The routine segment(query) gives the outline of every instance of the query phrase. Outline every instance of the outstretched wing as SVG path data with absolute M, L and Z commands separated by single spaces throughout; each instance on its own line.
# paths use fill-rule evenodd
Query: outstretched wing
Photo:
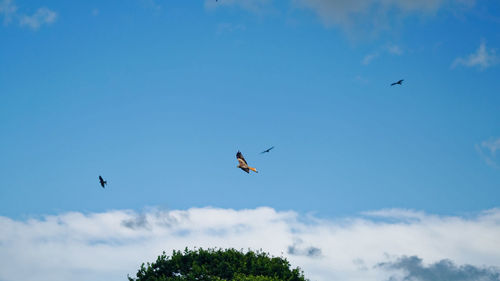
M 241 160 L 246 166 L 247 164 L 247 163 L 242 154 L 239 150 L 236 155 L 236 157 L 241 164 Z
M 391 84 L 391 86 L 397 85 L 399 85 L 397 84 L 402 85 L 402 82 L 405 80 L 403 79 L 400 80 Z

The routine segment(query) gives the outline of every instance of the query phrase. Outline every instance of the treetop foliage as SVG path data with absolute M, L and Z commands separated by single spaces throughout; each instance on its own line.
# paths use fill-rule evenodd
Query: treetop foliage
M 303 275 L 299 268 L 291 269 L 290 264 L 286 259 L 279 257 L 271 257 L 267 253 L 250 251 L 245 253 L 234 249 L 203 249 L 189 250 L 186 248 L 183 252 L 174 250 L 171 257 L 167 256 L 164 251 L 153 263 L 142 264 L 136 275 L 136 278 L 127 277 L 129 281 L 192 281 L 196 280 L 203 281 L 307 281 Z

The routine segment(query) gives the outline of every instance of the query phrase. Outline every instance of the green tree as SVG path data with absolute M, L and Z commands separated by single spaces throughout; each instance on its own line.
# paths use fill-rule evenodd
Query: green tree
M 230 249 L 205 249 L 189 250 L 186 248 L 183 252 L 174 250 L 171 257 L 167 256 L 164 251 L 153 263 L 142 264 L 136 275 L 136 278 L 127 277 L 129 281 L 241 281 L 306 281 L 306 280 L 299 268 L 292 269 L 289 262 L 286 259 L 278 257 L 271 257 L 267 253 L 250 251 L 246 252 Z

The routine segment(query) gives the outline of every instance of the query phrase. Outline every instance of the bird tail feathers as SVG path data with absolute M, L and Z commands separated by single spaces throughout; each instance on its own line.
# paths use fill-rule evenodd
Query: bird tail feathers
M 251 167 L 248 168 L 256 173 L 258 173 L 258 172 L 255 168 Z

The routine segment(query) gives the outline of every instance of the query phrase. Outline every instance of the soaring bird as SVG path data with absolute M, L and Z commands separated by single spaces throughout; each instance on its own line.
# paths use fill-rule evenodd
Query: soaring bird
M 270 151 L 271 150 L 275 147 L 273 146 L 269 148 L 268 149 L 261 152 L 261 154 L 265 153 L 269 153 Z
M 99 177 L 100 185 L 103 187 L 101 188 L 105 188 L 106 183 L 107 185 L 107 181 L 105 181 L 99 174 Z
M 396 84 L 402 85 L 402 82 L 405 80 L 403 79 L 400 80 L 391 84 L 391 86 L 398 85 Z
M 249 167 L 241 152 L 239 150 L 236 155 L 237 161 L 238 159 L 239 164 L 237 167 L 248 173 L 249 173 L 250 169 L 251 170 L 255 172 L 258 173 L 256 169 L 252 167 Z

